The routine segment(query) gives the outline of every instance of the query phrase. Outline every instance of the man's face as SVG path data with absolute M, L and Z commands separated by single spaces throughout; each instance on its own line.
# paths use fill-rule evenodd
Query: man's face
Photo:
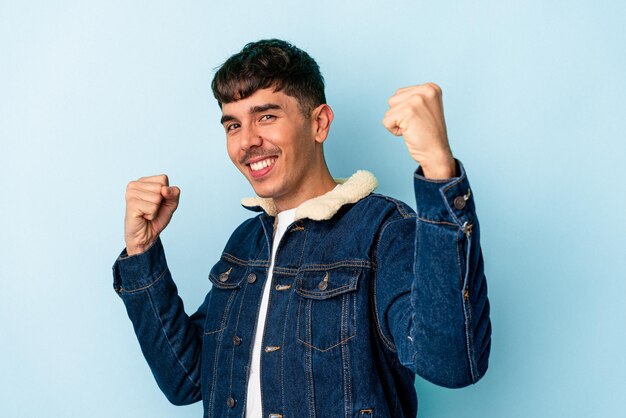
M 275 92 L 270 88 L 259 90 L 249 97 L 235 102 L 222 104 L 222 123 L 226 132 L 228 154 L 235 166 L 241 171 L 251 184 L 257 195 L 287 201 L 297 197 L 307 185 L 307 176 L 315 177 L 315 172 L 308 172 L 316 163 L 316 143 L 311 120 L 304 117 L 296 99 L 281 92 Z

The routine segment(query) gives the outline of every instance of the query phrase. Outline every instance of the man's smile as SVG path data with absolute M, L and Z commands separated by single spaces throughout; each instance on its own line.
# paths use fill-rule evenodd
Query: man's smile
M 262 157 L 262 159 L 257 159 L 256 161 L 248 162 L 247 164 L 250 174 L 255 178 L 259 178 L 267 175 L 272 169 L 278 157 L 273 156 L 271 157 Z

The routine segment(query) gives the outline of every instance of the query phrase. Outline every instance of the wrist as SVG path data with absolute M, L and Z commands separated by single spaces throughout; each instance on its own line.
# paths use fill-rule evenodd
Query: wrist
M 131 247 L 127 246 L 126 249 L 127 254 L 129 257 L 132 256 L 143 253 L 146 250 L 144 249 L 140 249 L 137 247 Z
M 447 153 L 442 155 L 423 158 L 418 161 L 423 171 L 424 177 L 439 180 L 451 178 L 457 176 L 456 162 L 451 153 Z
M 137 255 L 145 252 L 153 243 L 154 242 L 144 245 L 128 245 L 127 243 L 126 250 L 127 254 L 129 257 L 135 255 Z

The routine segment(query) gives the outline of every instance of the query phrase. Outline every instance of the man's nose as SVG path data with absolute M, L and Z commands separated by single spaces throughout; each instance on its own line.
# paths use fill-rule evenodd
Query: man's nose
M 252 147 L 256 146 L 260 146 L 262 143 L 262 139 L 257 129 L 254 124 L 250 124 L 243 128 L 240 145 L 242 150 L 246 150 Z

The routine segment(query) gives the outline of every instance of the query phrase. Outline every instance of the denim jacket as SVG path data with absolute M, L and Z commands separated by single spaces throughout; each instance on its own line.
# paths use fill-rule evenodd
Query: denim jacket
M 377 180 L 368 172 L 360 170 L 334 190 L 300 205 L 277 250 L 262 346 L 260 369 L 263 418 L 416 417 L 417 398 L 414 386 L 415 373 L 441 387 L 461 387 L 477 382 L 487 370 L 491 332 L 488 301 L 474 200 L 463 166 L 457 161 L 458 177 L 441 181 L 424 178 L 419 167 L 414 174 L 416 212 L 403 202 L 373 192 Z M 204 417 L 244 417 L 252 344 L 264 285 L 268 274 L 276 210 L 270 199 L 255 198 L 242 201 L 245 206 L 262 213 L 242 223 L 233 233 L 220 258 L 207 275 L 213 286 L 197 311 L 187 316 L 166 262 L 160 237 L 146 252 L 128 257 L 124 249 L 113 266 L 114 288 L 125 305 L 145 357 L 161 390 L 173 404 L 181 405 L 203 400 Z

